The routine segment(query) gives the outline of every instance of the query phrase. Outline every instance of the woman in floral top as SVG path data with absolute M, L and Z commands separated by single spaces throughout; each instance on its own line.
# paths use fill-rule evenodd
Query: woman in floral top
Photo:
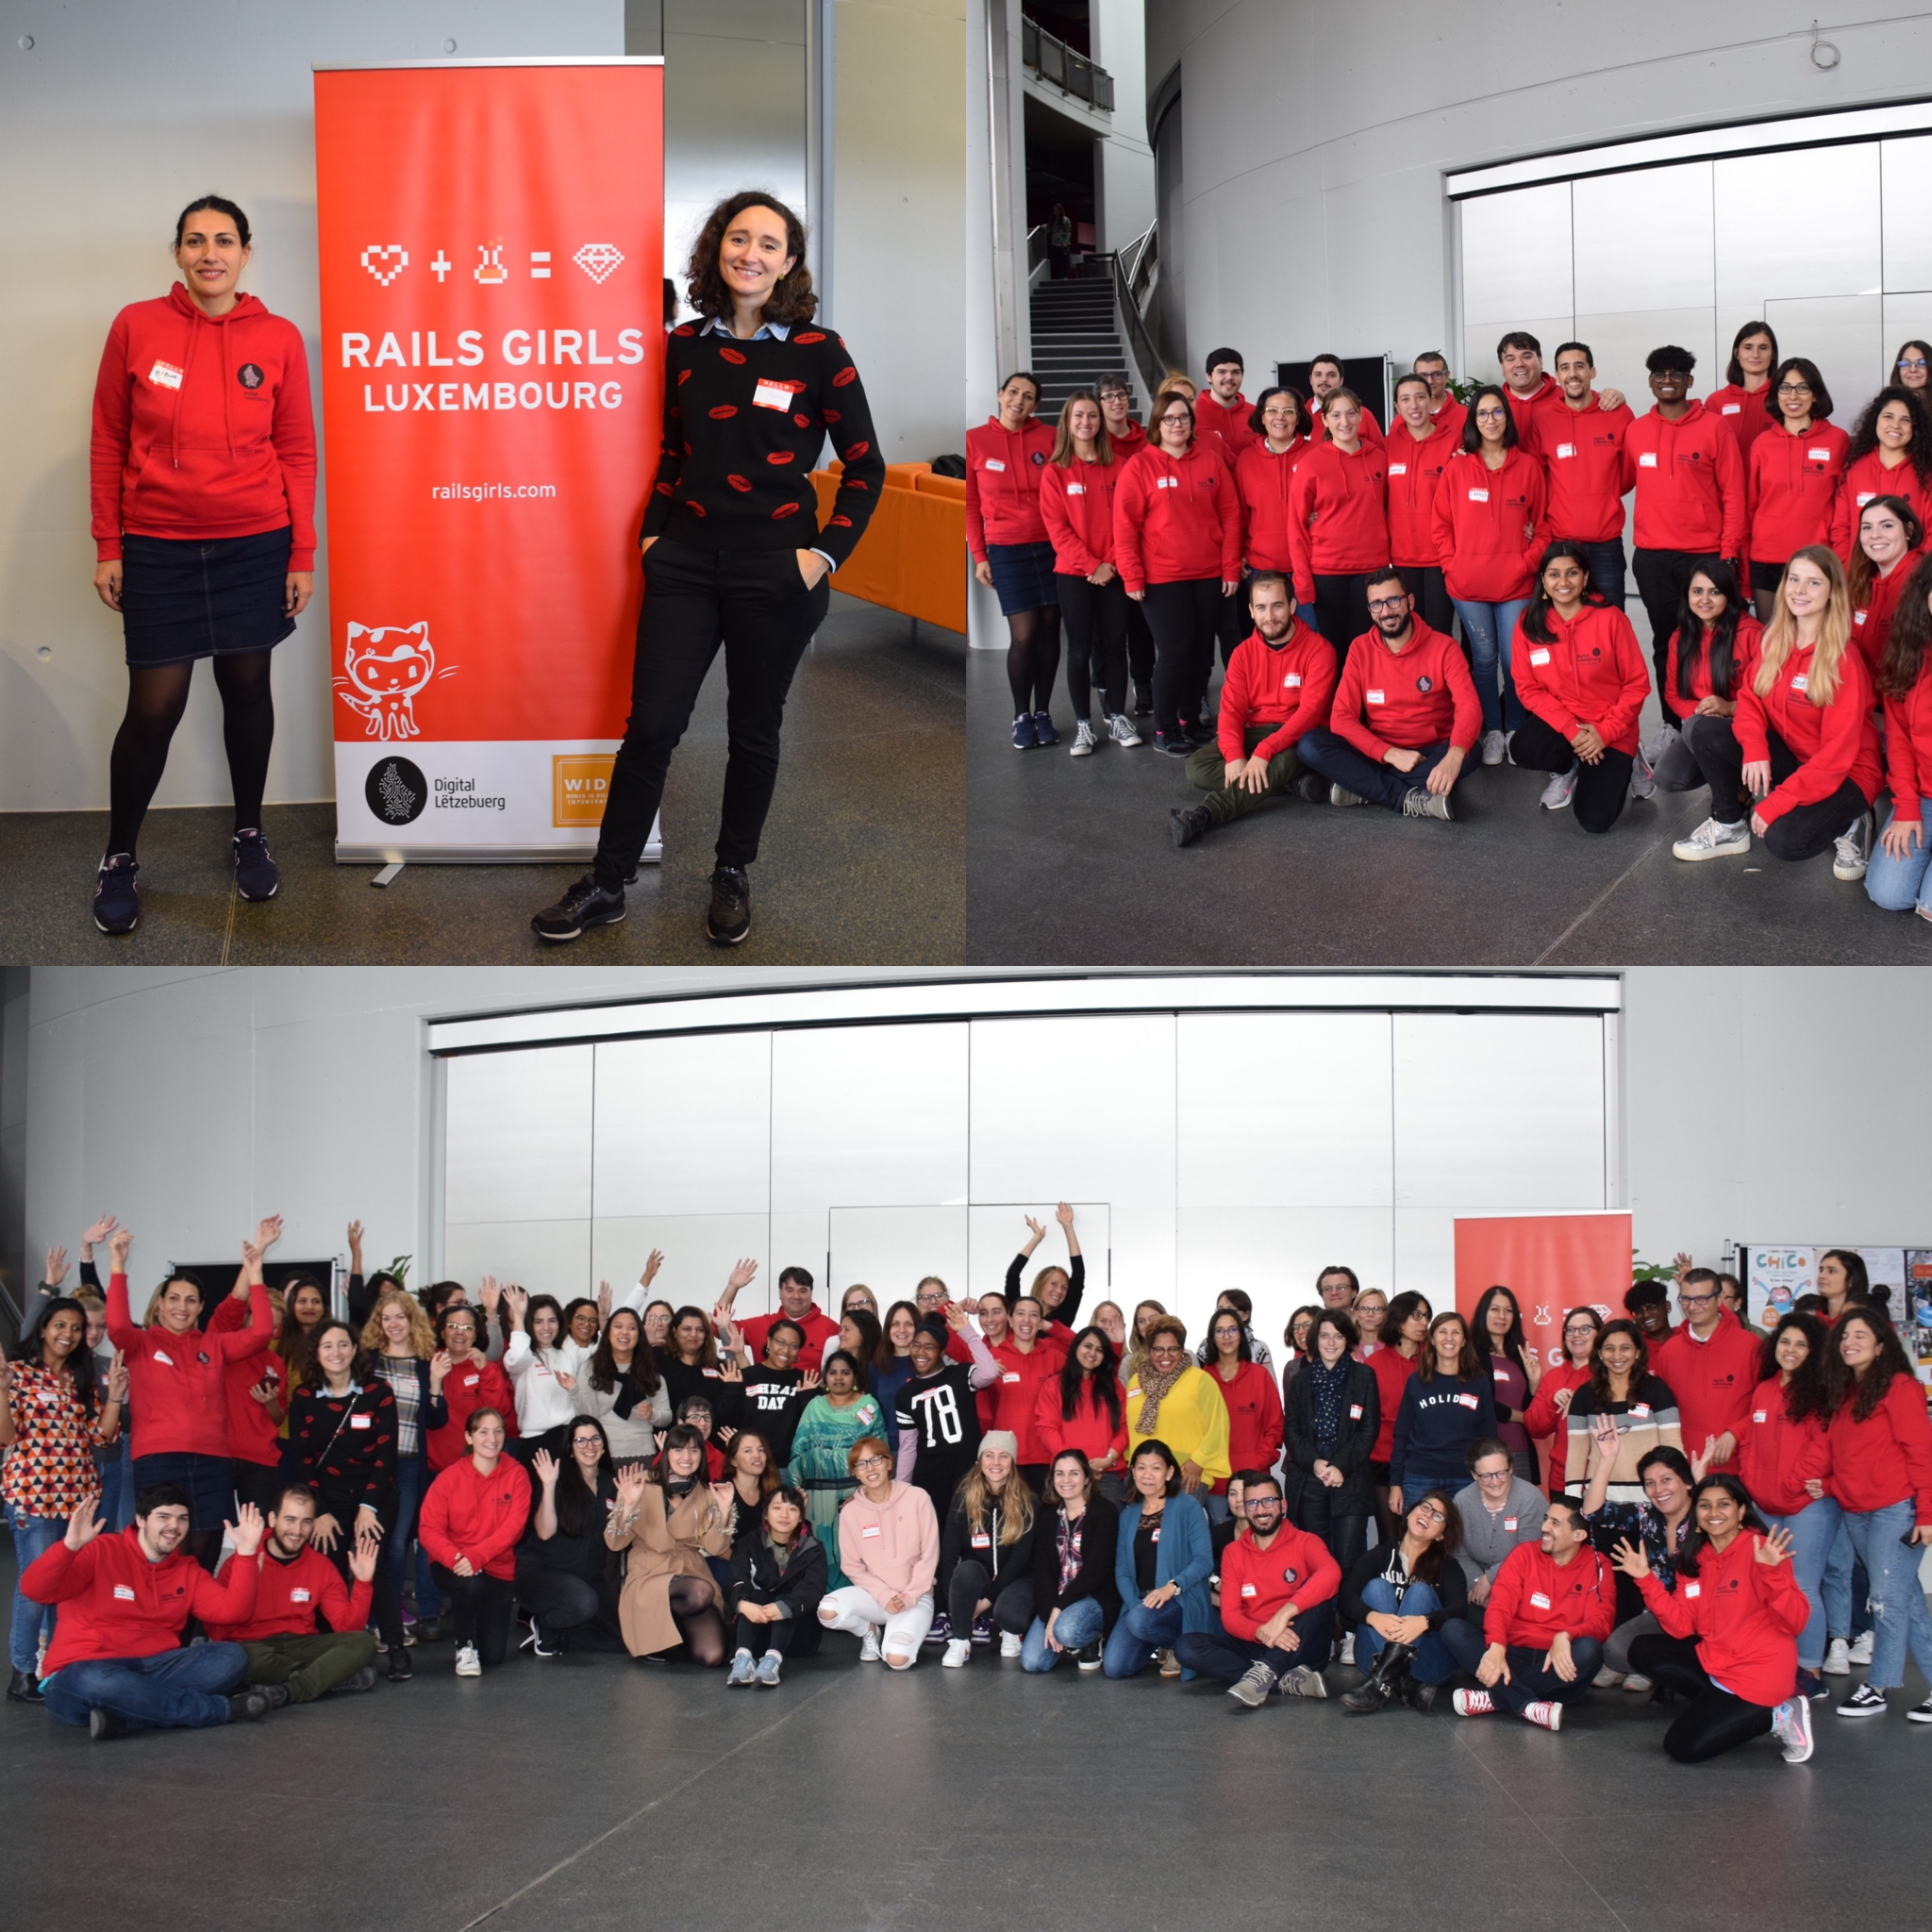
M 1601 1413 L 1591 1419 L 1594 1464 L 1582 1505 L 1593 1543 L 1600 1551 L 1627 1541 L 1643 1550 L 1650 1571 L 1667 1591 L 1675 1592 L 1675 1557 L 1693 1526 L 1692 1492 L 1705 1468 L 1674 1446 L 1655 1446 L 1639 1458 L 1636 1469 L 1644 1498 L 1640 1504 L 1607 1500 L 1609 1474 L 1618 1457 L 1618 1422 Z M 1604 1665 L 1595 1681 L 1606 1688 L 1621 1682 L 1626 1690 L 1641 1692 L 1653 1689 L 1650 1678 L 1630 1670 L 1630 1645 L 1635 1639 L 1662 1629 L 1640 1594 L 1624 1591 L 1625 1575 L 1619 1574 L 1616 1625 L 1604 1645 Z
M 10 1450 L 0 1472 L 0 1491 L 14 1542 L 18 1576 L 43 1552 L 64 1537 L 72 1511 L 101 1495 L 93 1447 L 116 1440 L 128 1374 L 117 1356 L 104 1398 L 96 1391 L 92 1357 L 86 1345 L 87 1312 L 76 1300 L 62 1295 L 49 1301 L 18 1362 L 10 1364 L 0 1355 L 0 1446 Z M 42 1635 L 52 1644 L 55 1610 L 23 1597 L 16 1583 L 9 1644 L 12 1673 L 7 1695 L 15 1701 L 40 1701 L 38 1670 Z

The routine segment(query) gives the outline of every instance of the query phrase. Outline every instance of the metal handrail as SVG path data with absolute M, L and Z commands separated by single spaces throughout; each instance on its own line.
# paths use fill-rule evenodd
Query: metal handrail
M 1110 114 L 1114 106 L 1114 82 L 1110 74 L 1030 20 L 1023 20 L 1022 64 L 1033 69 L 1042 80 L 1052 83 L 1067 94 L 1092 107 L 1097 111 Z
M 1149 396 L 1158 394 L 1167 369 L 1147 324 L 1141 303 L 1158 285 L 1158 220 L 1148 230 L 1116 253 L 1113 264 L 1115 300 L 1125 327 L 1128 345 Z
M 1028 230 L 1026 239 L 1027 246 L 1027 268 L 1029 275 L 1048 259 L 1050 248 L 1049 224 L 1037 224 Z

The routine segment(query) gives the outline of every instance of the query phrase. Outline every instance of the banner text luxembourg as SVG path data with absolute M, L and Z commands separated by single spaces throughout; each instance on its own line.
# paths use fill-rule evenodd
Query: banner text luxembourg
M 364 383 L 364 409 L 371 413 L 529 408 L 617 408 L 623 402 L 623 385 L 615 380 L 595 380 Z M 549 370 L 643 362 L 646 332 L 639 326 L 618 329 L 613 353 L 600 350 L 597 328 L 510 328 L 499 341 L 500 360 L 517 369 L 533 365 Z M 438 331 L 409 330 L 406 354 L 399 332 L 385 332 L 378 341 L 364 333 L 344 332 L 340 341 L 343 369 L 476 368 L 487 360 L 482 330 L 463 329 L 455 335 L 454 355 L 439 353 Z

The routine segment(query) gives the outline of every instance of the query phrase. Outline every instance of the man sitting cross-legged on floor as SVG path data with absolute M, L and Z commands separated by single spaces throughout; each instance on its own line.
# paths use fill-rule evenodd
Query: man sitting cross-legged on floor
M 1402 571 L 1388 569 L 1371 575 L 1365 590 L 1374 628 L 1354 641 L 1342 670 L 1328 723 L 1307 733 L 1297 749 L 1304 763 L 1331 781 L 1330 802 L 1341 807 L 1374 802 L 1409 818 L 1454 819 L 1450 795 L 1481 732 L 1480 701 L 1462 652 L 1453 641 L 1414 615 L 1414 599 Z
M 1289 579 L 1279 572 L 1261 569 L 1248 580 L 1249 609 L 1254 628 L 1230 658 L 1222 690 L 1216 742 L 1195 747 L 1185 767 L 1190 782 L 1209 794 L 1200 805 L 1170 810 L 1171 827 L 1175 845 L 1184 846 L 1209 830 L 1297 790 L 1316 803 L 1325 794 L 1326 782 L 1308 773 L 1294 748 L 1308 730 L 1327 723 L 1338 673 L 1333 646 L 1298 619 L 1295 596 Z

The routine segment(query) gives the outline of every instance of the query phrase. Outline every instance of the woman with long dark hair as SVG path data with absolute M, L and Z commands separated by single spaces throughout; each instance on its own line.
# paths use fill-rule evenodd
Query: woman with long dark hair
M 562 1308 L 555 1296 L 545 1293 L 531 1294 L 513 1285 L 503 1291 L 513 1324 L 502 1362 L 516 1388 L 521 1456 L 525 1459 L 541 1442 L 555 1457 L 568 1453 L 568 1431 L 575 1413 L 574 1394 L 591 1353 L 565 1332 Z
M 1056 1452 L 1034 1538 L 1034 1619 L 1024 1640 L 1021 1654 L 1022 1670 L 1035 1674 L 1052 1671 L 1061 1655 L 1074 1652 L 1080 1673 L 1100 1670 L 1104 1642 L 1121 1610 L 1115 1574 L 1119 1526 L 1119 1505 L 1102 1492 L 1088 1458 L 1079 1448 L 1069 1446 Z
M 94 395 L 91 461 L 95 592 L 124 622 L 130 695 L 111 753 L 108 841 L 94 890 L 94 922 L 104 934 L 130 933 L 139 920 L 137 838 L 186 705 L 195 662 L 209 658 L 224 713 L 224 736 L 234 799 L 233 859 L 241 897 L 266 901 L 278 890 L 278 872 L 261 829 L 261 808 L 275 725 L 270 670 L 274 647 L 291 634 L 313 591 L 316 451 L 305 347 L 298 328 L 238 289 L 253 249 L 249 220 L 233 200 L 205 195 L 177 217 L 173 254 L 182 278 L 165 296 L 127 306 L 116 316 L 100 364 Z
M 1925 391 L 1890 385 L 1875 395 L 1858 418 L 1839 486 L 1828 541 L 1847 564 L 1857 538 L 1858 518 L 1865 506 L 1880 494 L 1904 497 L 1924 525 L 1932 513 L 1932 409 Z
M 577 1414 L 600 1421 L 613 1462 L 648 1461 L 655 1456 L 658 1434 L 671 1425 L 673 1415 L 668 1391 L 644 1341 L 641 1318 L 627 1307 L 613 1310 L 586 1369 L 577 1375 L 574 1397 Z
M 1904 343 L 1896 354 L 1890 380 L 1891 384 L 1924 393 L 1932 377 L 1932 345 L 1914 338 Z
M 1858 511 L 1857 538 L 1847 565 L 1846 579 L 1852 608 L 1852 640 L 1874 678 L 1885 654 L 1891 624 L 1915 570 L 1926 551 L 1926 528 L 1921 514 L 1904 496 L 1886 494 L 1874 497 Z
M 1932 852 L 1924 828 L 1926 814 L 1932 811 L 1932 558 L 1914 568 L 1893 621 L 1875 681 L 1885 716 L 1884 749 L 1892 812 L 1873 854 L 1865 881 L 1868 896 L 1884 910 L 1916 911 L 1922 919 L 1932 920 L 1932 883 L 1927 883 Z
M 1095 1324 L 1081 1328 L 1057 1374 L 1042 1379 L 1036 1396 L 1035 1433 L 1052 1459 L 1072 1449 L 1081 1452 L 1101 1489 L 1118 1504 L 1124 1493 L 1123 1477 L 1127 1439 L 1123 1393 L 1106 1332 Z
M 1430 1489 L 1417 1497 L 1405 1515 L 1402 1534 L 1363 1552 L 1344 1576 L 1340 1592 L 1340 1616 L 1357 1636 L 1352 1654 L 1364 1671 L 1364 1682 L 1341 1699 L 1343 1708 L 1358 1715 L 1378 1711 L 1399 1697 L 1421 1713 L 1432 1707 L 1437 1690 L 1459 1668 L 1441 1634 L 1448 1624 L 1468 1624 L 1468 1587 L 1463 1569 L 1456 1559 L 1461 1524 L 1451 1494 L 1444 1489 Z
M 571 1427 L 567 1456 L 558 1459 L 541 1447 L 532 1457 L 533 1502 L 528 1527 L 517 1553 L 516 1595 L 530 1619 L 530 1632 L 522 1646 L 541 1659 L 566 1650 L 616 1651 L 624 1647 L 619 1612 L 620 1585 L 604 1531 L 616 1496 L 616 1475 L 603 1424 L 595 1416 L 579 1416 Z
M 1524 1417 L 1524 1425 L 1532 1441 L 1554 1439 L 1548 1472 L 1547 1492 L 1552 1495 L 1563 1493 L 1567 1413 L 1575 1390 L 1591 1380 L 1592 1352 L 1605 1322 L 1593 1307 L 1586 1306 L 1566 1310 L 1560 1336 L 1566 1358 L 1560 1363 L 1544 1370 Z
M 816 310 L 801 220 L 773 195 L 748 190 L 720 202 L 698 233 L 688 265 L 687 297 L 698 319 L 675 327 L 666 338 L 662 447 L 641 534 L 645 587 L 638 631 L 631 713 L 612 772 L 593 868 L 530 923 L 541 938 L 559 942 L 625 917 L 625 896 L 657 817 L 667 769 L 713 660 L 724 647 L 729 697 L 729 751 L 706 933 L 715 944 L 739 944 L 750 931 L 749 863 L 754 862 L 777 778 L 783 708 L 797 665 L 827 611 L 830 574 L 848 558 L 869 522 L 886 476 L 862 384 L 842 339 L 811 324 Z M 810 460 L 827 437 L 843 465 L 830 517 L 819 529 Z
M 1281 1454 L 1284 1440 L 1283 1407 L 1271 1370 L 1255 1360 L 1253 1338 L 1240 1309 L 1222 1306 L 1210 1319 L 1207 1342 L 1212 1353 L 1205 1366 L 1228 1412 L 1228 1459 L 1230 1470 L 1272 1469 Z M 1213 1521 L 1224 1521 L 1230 1511 L 1226 1499 L 1229 1477 L 1218 1478 L 1203 1500 Z
M 1827 541 L 1840 480 L 1849 456 L 1851 436 L 1829 421 L 1833 402 L 1817 365 L 1805 358 L 1788 358 L 1779 363 L 1762 397 L 1764 410 L 1779 433 L 1756 435 L 1745 450 L 1749 557 L 1756 611 L 1760 623 L 1770 621 L 1785 562 L 1801 548 Z
M 1454 1492 L 1465 1479 L 1467 1452 L 1472 1443 L 1496 1436 L 1494 1405 L 1489 1376 L 1484 1374 L 1471 1341 L 1465 1318 L 1450 1309 L 1431 1320 L 1415 1375 L 1404 1383 L 1391 1448 L 1388 1508 L 1397 1516 L 1406 1515 L 1407 1498 L 1424 1486 L 1441 1486 Z
M 1673 794 L 1711 786 L 1711 816 L 1682 842 L 1707 858 L 1749 851 L 1741 797 L 1721 794 L 1730 769 L 1742 765 L 1734 725 L 1740 688 L 1754 673 L 1764 632 L 1741 591 L 1734 568 L 1720 558 L 1704 558 L 1691 569 L 1666 652 L 1665 680 L 1680 716 L 1678 728 L 1658 753 L 1653 774 L 1657 788 Z
M 1753 449 L 1775 420 L 1775 380 L 1771 372 L 1779 359 L 1776 337 L 1768 324 L 1753 320 L 1742 325 L 1735 335 L 1724 385 L 1705 399 L 1704 408 L 1721 421 L 1736 439 L 1740 457 L 1748 469 Z
M 1580 1501 L 1600 1469 L 1604 1477 L 1602 1503 L 1617 1512 L 1604 1519 L 1607 1534 L 1627 1535 L 1646 1499 L 1639 1466 L 1641 1458 L 1657 1447 L 1684 1450 L 1676 1399 L 1666 1384 L 1650 1372 L 1649 1351 L 1637 1323 L 1619 1317 L 1601 1325 L 1591 1351 L 1590 1379 L 1574 1389 L 1566 1412 L 1563 1492 Z M 1614 1444 L 1607 1443 L 1594 1430 L 1597 1418 L 1612 1418 L 1618 1432 Z M 1612 1451 L 1606 1467 L 1605 1448 Z
M 863 1370 L 852 1355 L 841 1348 L 824 1363 L 823 1391 L 809 1398 L 799 1416 L 792 1437 L 788 1474 L 806 1494 L 808 1519 L 826 1554 L 829 1590 L 842 1589 L 848 1579 L 841 1566 L 840 1512 L 858 1486 L 849 1465 L 849 1450 L 861 1438 L 885 1436 L 883 1405 L 866 1390 Z
M 1472 1317 L 1472 1341 L 1478 1361 L 1490 1376 L 1500 1438 L 1509 1448 L 1516 1475 L 1534 1486 L 1540 1479 L 1540 1468 L 1524 1417 L 1544 1373 L 1536 1349 L 1526 1346 L 1519 1305 L 1510 1290 L 1498 1284 L 1483 1291 Z
M 1381 1345 L 1367 1358 L 1377 1383 L 1379 1424 L 1369 1468 L 1374 1492 L 1378 1542 L 1389 1543 L 1398 1535 L 1396 1517 L 1389 1503 L 1390 1468 L 1395 1423 L 1406 1381 L 1417 1372 L 1433 1312 L 1425 1297 L 1414 1291 L 1403 1291 L 1390 1301 L 1380 1327 Z
M 712 1486 L 728 1516 L 728 1533 L 734 1544 L 762 1523 L 765 1500 L 781 1486 L 781 1468 L 766 1437 L 756 1429 L 744 1428 L 734 1432 L 724 1455 L 724 1475 Z
M 716 1414 L 721 1387 L 734 1357 L 720 1353 L 710 1321 L 703 1310 L 690 1304 L 676 1309 L 671 1323 L 665 1348 L 654 1351 L 654 1362 L 662 1379 L 674 1418 L 689 1397 L 698 1395 L 712 1403 Z M 732 1418 L 721 1415 L 720 1420 L 729 1422 Z

